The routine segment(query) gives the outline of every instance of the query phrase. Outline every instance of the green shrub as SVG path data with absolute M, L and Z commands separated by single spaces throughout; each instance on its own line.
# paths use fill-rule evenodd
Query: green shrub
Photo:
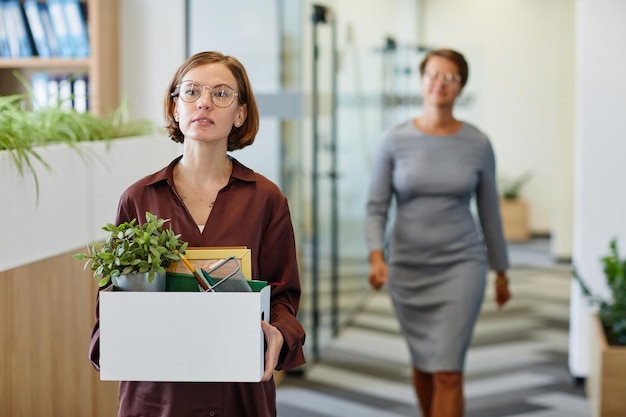
M 598 316 L 607 334 L 607 338 L 610 344 L 615 345 L 626 345 L 626 258 L 621 258 L 617 245 L 617 241 L 614 238 L 609 244 L 610 251 L 608 255 L 601 258 L 606 282 L 611 294 L 608 298 L 599 296 L 590 290 L 574 268 L 573 274 L 575 278 L 581 286 L 583 294 L 590 304 L 598 307 Z

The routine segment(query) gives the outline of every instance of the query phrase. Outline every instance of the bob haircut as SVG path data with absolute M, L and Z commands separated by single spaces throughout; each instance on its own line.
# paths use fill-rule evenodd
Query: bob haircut
M 174 109 L 177 98 L 176 89 L 188 72 L 199 66 L 210 64 L 223 64 L 229 69 L 235 78 L 237 83 L 238 96 L 237 100 L 238 104 L 247 106 L 247 116 L 241 127 L 232 128 L 228 138 L 227 150 L 232 151 L 241 149 L 253 143 L 259 128 L 259 112 L 250 82 L 244 67 L 236 58 L 213 51 L 205 51 L 196 54 L 188 58 L 177 70 L 167 88 L 164 99 L 164 115 L 166 132 L 174 142 L 184 143 L 184 136 L 179 127 L 179 123 L 174 118 Z
M 429 59 L 433 57 L 440 57 L 445 58 L 455 63 L 458 68 L 461 79 L 461 89 L 465 86 L 467 82 L 469 74 L 469 70 L 467 62 L 462 54 L 454 50 L 442 48 L 429 51 L 424 58 L 421 63 L 419 67 L 420 74 L 423 76 L 425 68 Z

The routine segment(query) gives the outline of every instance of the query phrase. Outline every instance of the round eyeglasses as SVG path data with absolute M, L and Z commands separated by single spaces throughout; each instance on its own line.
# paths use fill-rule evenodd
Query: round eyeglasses
M 175 97 L 177 96 L 183 101 L 187 103 L 192 103 L 197 101 L 202 95 L 205 88 L 209 90 L 211 99 L 214 105 L 221 108 L 225 108 L 230 106 L 238 95 L 231 87 L 224 85 L 213 87 L 207 85 L 205 86 L 193 81 L 183 81 L 181 84 L 177 85 L 175 90 L 170 96 Z
M 446 84 L 457 84 L 461 82 L 461 75 L 455 74 L 448 72 L 444 73 L 424 71 L 423 76 L 426 80 L 431 81 L 439 80 Z

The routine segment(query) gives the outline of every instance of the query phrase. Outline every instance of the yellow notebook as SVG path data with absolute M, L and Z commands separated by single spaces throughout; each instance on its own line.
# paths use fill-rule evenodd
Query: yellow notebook
M 195 268 L 209 270 L 219 262 L 224 260 L 232 256 L 236 257 L 244 277 L 248 280 L 252 279 L 251 268 L 251 252 L 249 248 L 245 247 L 192 247 L 186 249 L 185 257 Z M 188 268 L 181 262 L 175 262 L 170 265 L 167 272 L 185 273 L 189 272 Z

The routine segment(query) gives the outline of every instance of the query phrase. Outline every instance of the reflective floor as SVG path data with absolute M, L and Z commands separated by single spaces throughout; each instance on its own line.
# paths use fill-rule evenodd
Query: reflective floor
M 572 380 L 567 369 L 569 296 L 570 280 L 569 265 L 553 262 L 548 253 L 548 241 L 534 240 L 524 244 L 513 244 L 510 248 L 512 266 L 510 277 L 514 298 L 504 310 L 496 310 L 490 285 L 467 359 L 465 393 L 467 400 L 466 417 L 589 417 L 590 413 L 583 387 Z M 387 294 L 372 292 L 363 308 L 356 313 L 335 339 L 324 347 L 318 362 L 307 365 L 303 373 L 289 373 L 278 388 L 278 417 L 392 417 L 420 415 L 410 381 L 409 357 Z

